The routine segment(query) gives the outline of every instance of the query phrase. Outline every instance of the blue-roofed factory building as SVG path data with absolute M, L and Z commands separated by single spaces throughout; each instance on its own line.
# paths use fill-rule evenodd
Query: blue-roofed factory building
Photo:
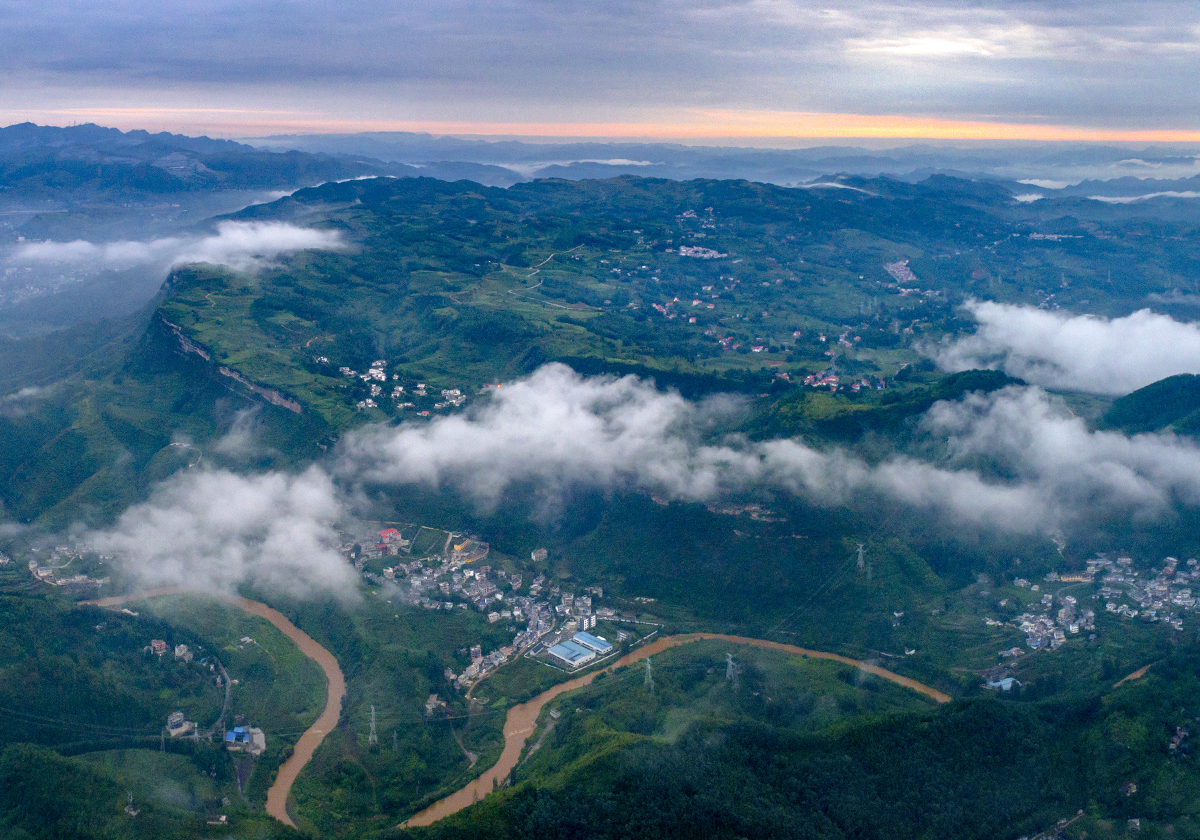
M 548 650 L 550 656 L 568 668 L 576 669 L 596 658 L 595 652 L 572 640 L 568 640 L 558 643 Z
M 262 754 L 266 748 L 266 740 L 263 731 L 256 727 L 249 727 L 237 726 L 233 730 L 225 732 L 224 741 L 226 748 L 230 750 L 248 752 L 256 757 Z
M 612 651 L 614 646 L 602 637 L 596 636 L 586 632 L 577 632 L 571 640 L 593 651 L 598 655 L 602 656 Z

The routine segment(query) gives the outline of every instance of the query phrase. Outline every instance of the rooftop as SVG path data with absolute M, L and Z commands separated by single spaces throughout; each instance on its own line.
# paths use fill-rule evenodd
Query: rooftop
M 559 659 L 571 665 L 581 664 L 595 657 L 594 652 L 571 640 L 567 640 L 559 643 L 550 648 L 549 653 Z
M 572 641 L 576 642 L 598 653 L 606 653 L 612 650 L 613 646 L 606 640 L 586 632 L 579 632 L 572 637 Z

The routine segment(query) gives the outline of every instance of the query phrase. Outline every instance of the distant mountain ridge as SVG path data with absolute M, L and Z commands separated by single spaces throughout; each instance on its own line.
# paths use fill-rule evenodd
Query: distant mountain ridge
M 408 164 L 447 160 L 488 164 L 508 169 L 521 177 L 606 178 L 627 174 L 683 180 L 698 178 L 743 179 L 796 187 L 835 174 L 868 177 L 886 176 L 916 182 L 936 174 L 1001 182 L 1014 193 L 1044 192 L 1050 195 L 1131 195 L 1123 182 L 1115 192 L 1094 188 L 1124 179 L 1135 184 L 1148 174 L 1160 180 L 1153 191 L 1168 189 L 1161 185 L 1195 175 L 1198 148 L 1178 146 L 1127 147 L 1114 144 L 1008 143 L 947 144 L 916 142 L 877 150 L 858 145 L 827 144 L 805 148 L 770 148 L 617 140 L 606 142 L 592 140 L 564 141 L 468 138 L 409 132 L 368 132 L 353 134 L 289 134 L 243 139 L 259 148 L 362 155 Z M 1058 191 L 1050 184 L 1080 184 L 1082 189 Z M 1046 186 L 1020 183 L 1032 179 Z
M 326 181 L 378 175 L 407 176 L 420 174 L 416 168 L 381 161 L 296 151 L 280 152 L 263 151 L 234 141 L 141 131 L 124 132 L 91 124 L 62 128 L 24 123 L 0 129 L 0 201 L 84 201 L 128 199 L 201 191 L 296 188 Z
M 206 136 L 193 137 L 165 132 L 151 133 L 144 130 L 133 130 L 126 132 L 89 123 L 68 127 L 42 126 L 29 122 L 0 127 L 0 154 L 6 155 L 48 148 L 89 148 L 117 151 L 152 142 L 205 154 L 256 151 L 253 147 L 230 140 L 213 139 Z

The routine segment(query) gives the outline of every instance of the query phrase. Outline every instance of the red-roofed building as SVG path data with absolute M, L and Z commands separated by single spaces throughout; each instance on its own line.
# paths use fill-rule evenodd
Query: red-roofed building
M 388 542 L 395 539 L 399 539 L 401 535 L 397 529 L 393 528 L 389 528 L 379 532 L 379 534 L 383 540 L 383 541 Z

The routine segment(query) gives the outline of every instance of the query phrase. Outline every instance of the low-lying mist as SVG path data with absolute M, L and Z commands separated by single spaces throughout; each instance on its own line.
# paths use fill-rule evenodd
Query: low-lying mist
M 1125 317 L 1111 319 L 1095 316 L 1046 311 L 1032 307 L 971 300 L 965 306 L 978 322 L 976 333 L 924 348 L 943 370 L 954 372 L 971 369 L 992 368 L 1044 387 L 1115 396 L 1125 394 L 1172 375 L 1183 373 L 1200 373 L 1200 326 L 1143 309 Z
M 1200 449 L 1192 440 L 1168 434 L 1129 435 L 1092 431 L 1057 398 L 1038 387 L 1015 387 L 936 404 L 920 419 L 918 431 L 941 454 L 921 458 L 899 453 L 870 461 L 847 449 L 818 450 L 795 438 L 756 442 L 739 435 L 714 432 L 740 405 L 728 397 L 692 402 L 635 377 L 582 377 L 563 365 L 552 364 L 500 388 L 465 413 L 423 422 L 368 427 L 348 434 L 328 459 L 298 474 L 271 473 L 248 475 L 213 468 L 183 471 L 158 486 L 147 501 L 128 509 L 112 528 L 89 534 L 96 548 L 120 556 L 130 574 L 149 585 L 231 589 L 244 582 L 296 596 L 327 592 L 353 598 L 356 577 L 337 550 L 336 525 L 348 516 L 369 516 L 368 498 L 404 486 L 455 489 L 487 511 L 512 487 L 538 487 L 539 495 L 563 503 L 573 489 L 645 493 L 676 500 L 707 502 L 764 491 L 790 494 L 815 507 L 855 506 L 867 511 L 877 501 L 900 505 L 945 526 L 1024 535 L 1066 533 L 1109 516 L 1151 522 L 1178 507 L 1200 505 Z M 246 427 L 235 427 L 236 442 L 217 443 L 230 451 L 245 446 Z
M 15 264 L 66 266 L 71 265 L 89 265 L 113 268 L 129 268 L 141 265 L 161 266 L 165 270 L 174 266 L 191 263 L 205 263 L 228 266 L 237 270 L 251 270 L 267 265 L 284 254 L 302 250 L 342 250 L 347 246 L 340 232 L 301 227 L 281 222 L 246 222 L 224 221 L 217 224 L 217 232 L 208 236 L 166 237 L 143 241 L 118 241 L 99 244 L 84 240 L 65 242 L 50 241 L 22 243 L 13 252 L 9 260 Z

